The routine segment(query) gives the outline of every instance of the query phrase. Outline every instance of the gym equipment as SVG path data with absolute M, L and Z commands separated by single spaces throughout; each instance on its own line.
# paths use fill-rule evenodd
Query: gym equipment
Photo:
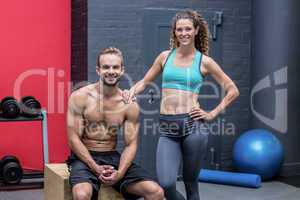
M 11 184 L 7 183 L 10 181 L 5 181 L 2 174 L 3 174 L 2 169 L 2 168 L 6 162 L 2 162 L 2 160 L 0 160 L 0 191 L 18 190 L 21 189 L 38 189 L 43 188 L 44 183 L 42 179 L 44 176 L 44 172 L 39 170 L 23 169 L 19 162 L 17 162 L 20 166 L 22 174 L 21 178 L 17 178 L 21 180 L 21 182 L 16 180 L 16 184 Z M 41 121 L 42 125 L 43 150 L 43 160 L 45 164 L 49 163 L 48 141 L 48 131 L 47 118 L 47 114 L 45 110 L 41 109 L 41 115 L 37 117 L 33 118 L 18 117 L 15 119 L 8 119 L 0 118 L 0 122 L 3 121 L 15 121 L 13 122 L 20 121 Z M 5 168 L 6 173 L 9 167 L 11 165 L 8 165 L 9 166 Z M 18 173 L 14 173 L 19 177 Z M 16 166 L 16 164 L 13 165 Z
M 41 106 L 40 102 L 36 100 L 33 96 L 26 96 L 22 98 L 20 103 L 21 111 L 22 111 L 21 113 L 23 116 L 31 118 L 40 116 L 41 114 Z
M 279 140 L 270 132 L 266 130 L 262 129 L 253 129 L 242 134 L 234 144 L 233 153 L 233 162 L 238 171 L 242 172 L 247 173 L 257 174 L 261 176 L 262 180 L 270 179 L 276 175 L 280 168 L 282 164 L 284 155 L 283 148 Z
M 23 172 L 22 168 L 18 159 L 14 156 L 9 155 L 2 158 L 1 162 L 0 175 L 3 180 L 4 183 L 7 184 L 19 184 L 23 176 Z
M 201 169 L 200 171 L 199 178 L 200 181 L 213 183 L 224 184 L 240 186 L 246 187 L 259 188 L 261 185 L 261 177 L 258 175 L 254 174 L 240 173 L 228 172 L 216 170 Z
M 15 98 L 11 96 L 7 96 L 2 99 L 0 104 L 0 108 L 2 111 L 2 116 L 5 118 L 15 118 L 19 116 L 20 112 L 20 108 L 18 104 L 18 103 Z

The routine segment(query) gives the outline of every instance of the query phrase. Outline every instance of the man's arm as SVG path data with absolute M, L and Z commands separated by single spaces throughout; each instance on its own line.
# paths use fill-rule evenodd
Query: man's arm
M 123 151 L 121 155 L 118 171 L 118 174 L 122 177 L 124 176 L 127 170 L 132 163 L 136 155 L 137 149 L 138 141 L 139 121 L 139 112 L 140 110 L 138 105 L 135 101 L 128 106 L 128 107 L 126 115 L 126 120 L 124 126 L 124 138 L 125 146 Z
M 139 107 L 137 103 L 136 102 L 132 102 L 128 107 L 126 111 L 126 118 L 124 126 L 124 138 L 125 146 L 121 155 L 119 166 L 118 170 L 117 170 L 113 172 L 108 176 L 104 175 L 100 176 L 100 180 L 104 182 L 104 183 L 108 185 L 112 185 L 122 178 L 125 174 L 129 167 L 132 163 L 135 157 L 137 149 L 138 138 L 139 122 Z
M 91 156 L 88 150 L 84 144 L 82 143 L 81 139 L 84 129 L 83 119 L 82 114 L 85 106 L 86 98 L 82 93 L 81 95 L 78 91 L 74 91 L 76 92 L 73 92 L 69 99 L 68 106 L 67 119 L 67 123 L 68 141 L 70 148 L 76 155 L 78 158 L 88 165 L 91 170 L 99 176 L 103 170 L 103 166 L 99 166 L 94 160 Z

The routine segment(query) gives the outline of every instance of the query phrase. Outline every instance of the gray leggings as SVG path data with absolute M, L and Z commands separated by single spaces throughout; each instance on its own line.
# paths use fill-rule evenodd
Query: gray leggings
M 176 182 L 181 162 L 182 162 L 183 175 L 183 179 L 185 186 L 187 198 L 189 200 L 199 200 L 198 177 L 200 171 L 201 161 L 206 152 L 207 145 L 208 139 L 208 134 L 206 130 L 203 126 L 199 126 L 201 122 L 192 122 L 194 128 L 190 129 L 184 129 L 179 123 L 179 131 L 187 133 L 188 134 L 177 137 L 168 136 L 168 129 L 165 125 L 160 131 L 162 135 L 159 139 L 157 150 L 156 161 L 156 167 L 157 175 L 159 183 L 164 189 L 167 200 L 183 200 L 184 198 L 180 193 L 176 191 Z M 163 121 L 168 118 L 168 117 L 163 116 Z M 172 121 L 177 120 L 173 117 Z M 192 120 L 187 120 L 190 122 Z M 174 128 L 172 131 L 174 132 Z

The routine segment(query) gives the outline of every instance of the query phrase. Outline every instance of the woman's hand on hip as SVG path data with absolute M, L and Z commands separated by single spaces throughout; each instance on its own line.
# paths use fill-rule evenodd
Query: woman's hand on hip
M 212 112 L 206 112 L 206 111 L 202 109 L 197 107 L 198 108 L 192 108 L 192 109 L 189 114 L 192 119 L 196 121 L 197 120 L 213 121 L 212 120 L 217 116 Z

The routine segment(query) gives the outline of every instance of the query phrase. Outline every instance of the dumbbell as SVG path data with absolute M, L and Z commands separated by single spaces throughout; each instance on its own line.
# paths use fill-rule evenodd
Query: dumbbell
M 0 162 L 0 175 L 2 178 L 4 183 L 7 184 L 19 184 L 23 176 L 23 170 L 18 159 L 14 156 L 8 155 L 9 156 L 4 156 Z
M 33 118 L 31 117 L 36 117 L 41 115 L 41 105 L 39 101 L 37 100 L 32 96 L 24 96 L 21 100 L 20 104 L 21 110 L 22 111 L 21 114 L 26 117 Z
M 2 99 L 0 104 L 0 108 L 2 111 L 2 116 L 5 118 L 15 118 L 19 116 L 20 112 L 20 108 L 18 103 L 15 98 L 11 96 L 7 96 Z

